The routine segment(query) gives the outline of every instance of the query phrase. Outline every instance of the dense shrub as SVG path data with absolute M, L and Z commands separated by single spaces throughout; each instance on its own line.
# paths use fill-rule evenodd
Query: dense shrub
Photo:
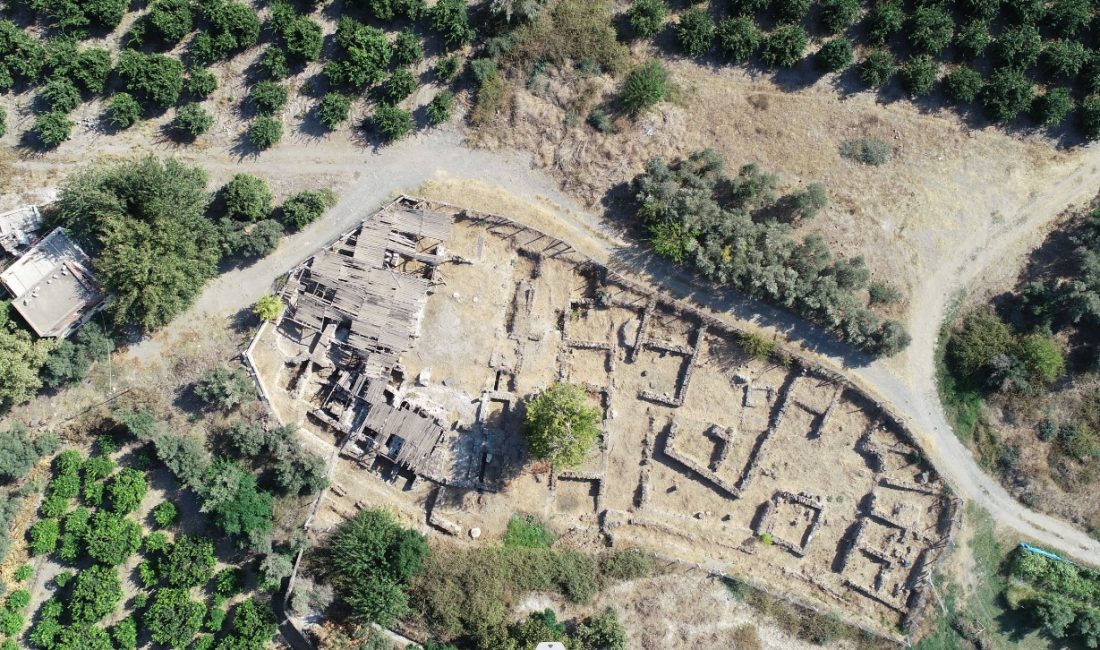
M 230 369 L 224 366 L 220 366 L 204 374 L 194 385 L 194 393 L 204 403 L 227 412 L 255 398 L 257 393 L 255 385 L 250 375 L 243 369 Z M 235 208 L 230 209 L 227 192 L 227 216 L 249 222 L 266 217 L 272 211 L 270 192 L 265 193 L 266 183 L 252 175 L 240 174 L 234 180 L 245 177 L 238 182 L 232 195 L 236 204 Z M 253 183 L 250 179 L 260 180 L 261 185 Z
M 989 23 L 982 19 L 975 19 L 964 24 L 956 36 L 956 45 L 962 56 L 968 59 L 974 59 L 980 57 L 993 42 L 989 29 Z
M 893 35 L 902 29 L 905 19 L 905 12 L 901 0 L 879 0 L 873 4 L 868 16 L 868 31 L 871 42 L 877 45 L 883 45 Z
M 0 430 L 0 481 L 8 482 L 24 478 L 41 456 L 52 453 L 57 445 L 56 437 L 49 434 L 42 434 L 37 439 L 31 438 L 25 427 L 18 423 L 13 422 L 4 429 Z
M 1039 31 L 1035 26 L 1028 24 L 1006 28 L 995 40 L 993 49 L 996 56 L 1002 65 L 1019 70 L 1026 68 L 1035 62 L 1038 58 L 1042 49 L 1042 43 Z
M 416 78 L 407 68 L 398 68 L 391 73 L 383 84 L 381 91 L 382 96 L 387 103 L 396 104 L 410 95 L 416 90 L 417 86 Z
M 170 587 L 185 588 L 203 585 L 213 577 L 216 563 L 213 541 L 206 537 L 187 535 L 180 535 L 176 540 L 160 558 L 157 564 L 157 572 Z
M 922 55 L 910 59 L 901 69 L 899 74 L 903 87 L 913 95 L 918 96 L 931 94 L 937 80 L 938 70 L 938 65 L 930 56 Z
M 442 37 L 446 45 L 451 48 L 456 48 L 473 41 L 475 33 L 469 22 L 467 3 L 463 0 L 440 0 L 429 10 L 432 26 Z
M 669 14 L 669 8 L 665 0 L 635 0 L 631 5 L 627 13 L 629 23 L 634 33 L 640 38 L 650 38 L 654 36 L 662 29 Z
M 197 4 L 210 29 L 196 35 L 191 45 L 191 54 L 200 65 L 205 65 L 253 46 L 258 40 L 261 26 L 259 19 L 252 7 L 239 2 L 224 0 L 205 0 Z
M 37 117 L 31 129 L 41 145 L 48 149 L 55 148 L 70 138 L 73 124 L 63 112 L 48 112 Z
M 280 80 L 290 76 L 290 65 L 285 51 L 277 45 L 269 45 L 265 49 L 259 63 L 260 67 L 266 72 L 269 77 L 275 80 Z
M 283 127 L 281 122 L 276 118 L 269 116 L 260 116 L 254 120 L 247 132 L 248 138 L 251 144 L 259 150 L 265 150 L 273 146 L 281 139 L 283 132 Z
M 0 92 L 13 87 L 17 80 L 30 83 L 37 82 L 46 63 L 46 51 L 39 42 L 10 21 L 0 19 Z
M 434 125 L 439 125 L 447 122 L 450 120 L 453 108 L 454 93 L 449 90 L 443 90 L 436 94 L 428 105 L 427 114 L 430 123 Z
M 1032 82 L 1019 71 L 1009 68 L 1000 68 L 993 72 L 982 87 L 979 97 L 983 107 L 992 120 L 1006 122 L 1011 120 L 1029 107 L 1034 94 L 1034 88 Z
M 132 468 L 124 468 L 114 476 L 107 488 L 112 510 L 121 514 L 129 513 L 136 509 L 140 504 L 148 490 L 148 484 L 142 472 Z
M 109 125 L 118 129 L 124 129 L 128 128 L 140 120 L 142 112 L 140 104 L 129 93 L 117 93 L 111 97 L 106 113 L 106 119 Z
M 358 89 L 381 80 L 392 57 L 392 49 L 384 32 L 376 28 L 367 26 L 345 17 L 339 21 L 335 38 L 338 49 L 336 58 L 328 60 L 324 67 L 324 72 L 330 83 L 340 86 L 347 86 Z
M 911 16 L 907 31 L 907 37 L 910 44 L 919 54 L 938 55 L 952 40 L 954 29 L 954 21 L 950 14 L 944 9 L 934 5 L 924 5 L 916 8 Z
M 321 217 L 327 209 L 335 205 L 336 197 L 331 191 L 322 190 L 320 191 L 303 191 L 289 197 L 281 206 L 281 217 L 283 222 L 288 229 L 299 230 Z
M 47 56 L 48 64 L 55 77 L 67 78 L 84 91 L 93 94 L 99 94 L 103 92 L 112 67 L 111 55 L 108 50 L 100 48 L 79 48 L 73 40 L 60 40 L 50 43 Z
M 854 22 L 860 11 L 860 0 L 822 0 L 819 4 L 821 8 L 821 23 L 829 34 L 836 34 L 843 32 Z
M 386 141 L 392 142 L 400 139 L 413 130 L 412 114 L 407 111 L 388 104 L 382 104 L 375 109 L 373 119 L 375 127 Z
M 409 29 L 406 29 L 399 32 L 396 36 L 393 49 L 394 59 L 401 64 L 411 65 L 421 60 L 424 56 L 424 51 L 422 39 Z
M 1042 65 L 1047 74 L 1056 79 L 1074 79 L 1088 61 L 1090 55 L 1088 50 L 1080 42 L 1072 41 L 1051 41 L 1043 49 L 1041 55 Z
M 115 513 L 99 511 L 92 518 L 85 539 L 88 554 L 94 559 L 107 565 L 118 565 L 123 563 L 139 548 L 141 539 L 141 528 L 137 523 Z
M 1079 126 L 1084 136 L 1090 140 L 1095 140 L 1100 139 L 1100 95 L 1093 95 L 1087 97 L 1081 102 L 1080 107 L 1078 121 Z
M 836 72 L 849 66 L 853 59 L 853 52 L 851 42 L 845 38 L 834 38 L 824 43 L 817 53 L 815 58 L 819 68 L 827 72 Z
M 282 34 L 287 54 L 296 61 L 312 62 L 320 59 L 323 43 L 323 35 L 321 26 L 313 20 L 305 16 L 293 19 L 286 27 Z
M 965 66 L 961 66 L 946 74 L 942 81 L 944 93 L 950 100 L 959 103 L 971 103 L 977 98 L 982 86 L 982 79 L 980 74 L 972 68 Z
M 187 590 L 163 588 L 156 592 L 150 605 L 142 617 L 143 623 L 148 630 L 153 641 L 175 648 L 185 648 L 199 631 L 206 614 L 205 604 L 191 600 Z
M 62 77 L 53 77 L 45 86 L 39 95 L 51 111 L 66 114 L 74 110 L 82 102 L 80 92 L 68 78 Z
M 1072 110 L 1074 105 L 1070 89 L 1063 87 L 1049 88 L 1045 94 L 1036 96 L 1033 102 L 1032 111 L 1035 119 L 1043 126 L 1054 127 L 1063 123 L 1065 119 Z
M 194 17 L 193 3 L 188 0 L 154 0 L 149 5 L 149 12 L 144 18 L 144 33 L 163 45 L 171 47 L 182 41 L 193 29 Z
M 76 577 L 69 604 L 74 622 L 86 624 L 97 622 L 112 612 L 121 600 L 123 595 L 121 583 L 116 568 L 100 565 L 94 565 L 90 568 L 79 572 Z
M 328 129 L 334 129 L 348 119 L 351 106 L 351 100 L 348 96 L 338 92 L 329 92 L 324 95 L 318 105 L 316 111 L 318 121 Z
M 195 100 L 199 100 L 204 99 L 213 93 L 217 87 L 217 80 L 214 74 L 210 70 L 203 68 L 193 68 L 189 71 L 186 86 L 187 93 Z
M 142 100 L 160 107 L 169 107 L 178 101 L 184 82 L 184 68 L 180 60 L 161 54 L 146 54 L 127 50 L 120 53 L 117 71 L 128 92 Z
M 248 99 L 258 113 L 262 115 L 272 115 L 277 113 L 285 106 L 289 94 L 286 87 L 272 81 L 265 80 L 257 83 L 249 91 Z
M 1074 38 L 1080 30 L 1086 26 L 1092 17 L 1092 3 L 1087 0 L 1053 0 L 1046 9 L 1045 20 L 1053 31 L 1066 38 Z
M 598 426 L 599 418 L 595 409 L 590 406 L 582 388 L 573 384 L 556 383 L 527 403 L 523 430 L 526 441 L 534 457 L 548 462 L 555 467 L 572 467 L 580 464 L 601 435 Z
M 798 23 L 803 19 L 813 4 L 812 0 L 770 0 L 769 7 L 774 13 L 779 22 L 784 23 Z
M 743 62 L 748 60 L 758 49 L 762 41 L 762 36 L 754 21 L 750 18 L 742 16 L 736 16 L 722 20 L 717 29 L 718 47 L 727 59 L 733 62 Z
M 197 103 L 190 103 L 179 108 L 172 124 L 173 129 L 187 139 L 193 139 L 209 131 L 214 121 L 213 116 Z
M 715 36 L 716 28 L 715 23 L 704 9 L 691 9 L 681 15 L 676 27 L 676 35 L 680 47 L 687 55 L 696 56 L 704 54 L 711 48 Z
M 664 99 L 667 93 L 668 73 L 661 63 L 655 60 L 651 60 L 630 71 L 622 83 L 619 91 L 620 101 L 626 111 L 632 114 L 637 114 L 655 105 Z
M 801 59 L 808 43 L 808 35 L 802 27 L 797 25 L 783 25 L 774 30 L 765 40 L 761 53 L 761 59 L 765 64 L 775 67 L 792 67 Z
M 873 87 L 880 87 L 885 85 L 893 75 L 896 69 L 894 58 L 887 50 L 872 50 L 859 65 L 859 75 L 864 84 Z
M 51 553 L 56 549 L 60 533 L 60 527 L 57 519 L 40 519 L 30 528 L 29 535 L 29 550 L 32 555 L 39 555 Z

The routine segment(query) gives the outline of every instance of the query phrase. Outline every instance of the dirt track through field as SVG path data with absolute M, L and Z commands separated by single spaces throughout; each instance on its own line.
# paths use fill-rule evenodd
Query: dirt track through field
M 255 158 L 240 159 L 229 154 L 179 152 L 182 159 L 193 157 L 221 181 L 236 172 L 253 172 L 268 178 L 278 190 L 281 183 L 303 190 L 303 178 L 329 182 L 339 193 L 340 202 L 322 221 L 284 240 L 275 252 L 251 266 L 228 271 L 209 284 L 191 311 L 153 338 L 130 349 L 138 357 L 153 355 L 202 314 L 233 316 L 270 291 L 273 279 L 296 265 L 396 193 L 413 191 L 426 181 L 451 181 L 451 196 L 462 197 L 461 184 L 467 180 L 500 188 L 531 203 L 557 206 L 560 235 L 594 256 L 609 259 L 616 270 L 629 271 L 644 278 L 658 272 L 665 287 L 732 317 L 750 317 L 766 328 L 798 333 L 803 344 L 840 366 L 849 365 L 831 352 L 839 349 L 828 337 L 798 322 L 788 313 L 716 293 L 677 273 L 661 273 L 663 265 L 619 240 L 558 189 L 555 180 L 533 169 L 526 155 L 471 150 L 461 145 L 461 135 L 451 130 L 425 133 L 374 153 L 352 145 L 332 147 L 303 145 L 276 149 Z M 1041 239 L 1045 225 L 1066 209 L 1085 203 L 1100 188 L 1100 148 L 1092 147 L 1079 153 L 1077 170 L 1029 201 L 991 233 L 975 232 L 960 240 L 928 277 L 919 282 L 911 303 L 909 326 L 914 343 L 902 357 L 844 370 L 868 390 L 902 414 L 934 464 L 961 495 L 974 500 L 1002 524 L 1027 537 L 1085 559 L 1100 559 L 1100 543 L 1070 524 L 1025 508 L 979 468 L 970 452 L 955 437 L 940 406 L 935 385 L 934 351 L 939 327 L 954 296 L 988 272 L 1015 275 L 1020 257 Z M 45 171 L 58 168 L 58 162 L 33 160 L 16 163 L 21 169 Z

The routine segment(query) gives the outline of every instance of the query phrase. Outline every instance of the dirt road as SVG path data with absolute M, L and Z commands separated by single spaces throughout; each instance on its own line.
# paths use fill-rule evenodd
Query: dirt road
M 961 494 L 989 510 L 997 521 L 1023 535 L 1095 562 L 1100 556 L 1100 543 L 1067 523 L 1026 509 L 980 469 L 969 452 L 955 437 L 938 402 L 933 355 L 938 330 L 953 296 L 988 271 L 1015 274 L 1019 257 L 1040 239 L 1043 225 L 1069 207 L 1088 201 L 1100 186 L 1100 148 L 1082 151 L 1076 171 L 1026 203 L 993 232 L 961 238 L 930 276 L 922 281 L 911 303 L 912 347 L 899 358 L 858 366 L 840 356 L 838 345 L 781 311 L 699 287 L 699 282 L 670 273 L 648 255 L 631 248 L 561 192 L 552 178 L 533 170 L 526 155 L 468 150 L 455 131 L 434 131 L 372 153 L 356 146 L 284 148 L 243 160 L 231 155 L 201 154 L 201 163 L 220 179 L 241 171 L 257 172 L 277 184 L 287 182 L 301 189 L 301 178 L 330 179 L 340 195 L 340 202 L 323 220 L 286 239 L 274 253 L 250 266 L 229 271 L 210 283 L 190 312 L 154 338 L 131 348 L 138 357 L 155 352 L 198 315 L 234 315 L 271 290 L 272 279 L 285 272 L 396 193 L 412 191 L 426 181 L 468 179 L 501 188 L 532 203 L 555 204 L 570 238 L 587 237 L 586 248 L 598 248 L 616 268 L 642 276 L 657 275 L 671 291 L 734 317 L 754 319 L 764 327 L 795 335 L 803 344 L 849 374 L 865 388 L 904 415 L 935 466 Z M 19 166 L 48 166 L 41 161 L 29 161 Z

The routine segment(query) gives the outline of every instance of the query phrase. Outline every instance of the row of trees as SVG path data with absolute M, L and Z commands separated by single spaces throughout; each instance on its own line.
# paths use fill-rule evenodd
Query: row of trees
M 1092 570 L 1025 551 L 1017 548 L 1009 565 L 1010 574 L 1027 586 L 1011 586 L 1006 596 L 1011 605 L 1030 614 L 1033 621 L 1047 633 L 1057 639 L 1072 639 L 1089 648 L 1100 647 L 1100 574 Z
M 1089 45 L 1093 6 L 1086 0 L 1060 0 L 1049 5 L 1028 1 L 1024 10 L 1017 9 L 1019 3 L 980 2 L 956 4 L 921 3 L 909 10 L 900 0 L 865 3 L 855 0 L 823 0 L 816 25 L 809 24 L 811 2 L 803 0 L 737 1 L 730 7 L 732 14 L 717 23 L 706 8 L 691 8 L 681 14 L 673 27 L 680 49 L 689 56 L 702 56 L 716 47 L 732 63 L 743 63 L 755 58 L 768 67 L 792 67 L 804 59 L 814 29 L 827 34 L 813 60 L 823 72 L 838 72 L 853 64 L 857 47 L 864 46 L 864 53 L 857 67 L 858 77 L 869 87 L 881 87 L 897 76 L 908 93 L 917 96 L 932 94 L 942 73 L 940 61 L 952 53 L 962 64 L 951 67 L 941 82 L 946 98 L 964 105 L 978 100 L 990 118 L 1005 123 L 1028 111 L 1043 126 L 1058 126 L 1079 105 L 1079 125 L 1090 140 L 1100 136 L 1100 60 Z M 663 28 L 670 14 L 666 0 L 639 0 L 628 11 L 628 20 L 636 36 L 650 38 Z M 759 27 L 763 19 L 776 25 L 767 33 Z M 863 37 L 860 43 L 849 39 L 848 33 Z M 1045 93 L 1036 94 L 1035 83 L 1046 88 Z
M 910 338 L 898 322 L 881 319 L 866 307 L 858 293 L 868 287 L 870 274 L 861 258 L 835 259 L 820 236 L 811 235 L 798 242 L 792 235 L 791 224 L 811 218 L 826 204 L 825 189 L 817 184 L 781 197 L 776 197 L 777 178 L 754 165 L 743 166 L 735 177 L 725 176 L 725 163 L 714 151 L 702 150 L 671 164 L 658 157 L 649 161 L 644 172 L 633 180 L 636 214 L 655 252 L 675 263 L 689 267 L 711 280 L 791 309 L 827 328 L 849 343 L 877 355 L 894 355 L 908 344 Z

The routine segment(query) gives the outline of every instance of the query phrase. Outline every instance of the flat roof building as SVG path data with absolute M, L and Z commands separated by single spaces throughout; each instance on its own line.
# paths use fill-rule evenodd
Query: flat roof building
M 0 249 L 11 255 L 19 255 L 24 249 L 32 244 L 35 238 L 35 232 L 40 227 L 42 219 L 37 207 L 28 205 L 0 214 Z
M 0 274 L 0 281 L 13 298 L 12 305 L 39 337 L 65 337 L 104 304 L 105 295 L 91 274 L 89 257 L 68 237 L 64 228 L 57 228 L 33 246 L 14 263 Z

